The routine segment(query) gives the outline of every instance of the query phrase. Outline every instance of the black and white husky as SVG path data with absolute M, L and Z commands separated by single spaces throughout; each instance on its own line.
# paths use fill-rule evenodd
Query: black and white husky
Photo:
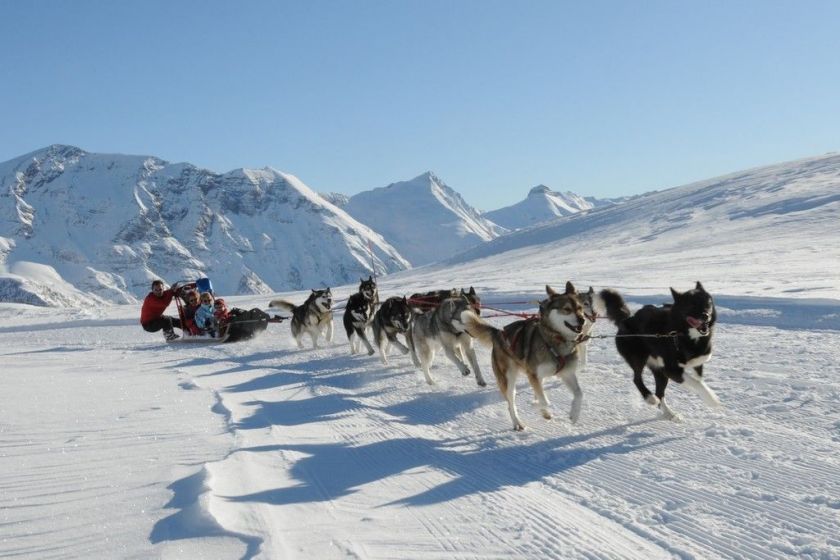
M 412 318 L 412 313 L 406 297 L 391 297 L 384 302 L 376 312 L 372 324 L 374 340 L 379 350 L 382 363 L 387 364 L 387 354 L 391 344 L 396 345 L 403 354 L 409 353 L 409 347 L 400 342 L 397 338 L 397 334 L 402 334 L 407 340 Z
M 432 310 L 416 316 L 413 320 L 410 330 L 409 338 L 413 355 L 417 359 L 416 363 L 424 373 L 427 383 L 434 384 L 429 370 L 437 349 L 442 347 L 446 355 L 458 368 L 462 375 L 467 376 L 472 372 L 462 361 L 461 356 L 466 356 L 474 373 L 479 386 L 487 386 L 480 370 L 472 344 L 472 337 L 466 330 L 462 317 L 463 313 L 468 311 L 475 315 L 473 304 L 465 294 L 457 297 L 444 299 L 439 305 Z
M 376 306 L 378 302 L 378 293 L 375 281 L 370 276 L 368 280 L 361 279 L 358 292 L 351 295 L 346 304 L 343 319 L 343 324 L 350 344 L 351 354 L 355 354 L 359 349 L 359 341 L 361 341 L 367 349 L 368 355 L 372 355 L 375 351 L 366 337 L 366 329 L 373 319 Z
M 676 420 L 681 419 L 666 403 L 664 396 L 669 380 L 684 384 L 698 394 L 707 405 L 713 407 L 721 406 L 717 396 L 703 381 L 703 366 L 712 356 L 712 337 L 716 320 L 716 311 L 712 296 L 697 282 L 695 288 L 683 293 L 671 289 L 673 303 L 660 306 L 646 305 L 631 315 L 620 294 L 612 290 L 603 290 L 598 294 L 605 304 L 607 316 L 618 326 L 616 347 L 633 371 L 635 385 L 647 403 L 659 407 L 665 418 Z M 649 368 L 655 379 L 655 394 L 651 393 L 641 378 L 645 367 Z
M 318 348 L 318 337 L 324 335 L 327 341 L 331 342 L 333 338 L 332 296 L 330 288 L 320 290 L 313 290 L 305 302 L 299 306 L 293 304 L 287 301 L 278 299 L 270 302 L 268 307 L 281 309 L 292 313 L 291 326 L 291 331 L 299 348 L 303 348 L 302 337 L 304 333 L 309 333 L 314 348 Z

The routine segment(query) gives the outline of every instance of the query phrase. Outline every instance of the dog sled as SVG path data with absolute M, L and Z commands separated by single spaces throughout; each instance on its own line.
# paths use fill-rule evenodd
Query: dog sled
M 228 310 L 226 317 L 219 321 L 218 328 L 210 332 L 203 331 L 196 326 L 194 320 L 187 315 L 186 303 L 191 292 L 201 294 L 206 292 L 213 293 L 212 284 L 206 277 L 193 282 L 178 282 L 174 291 L 177 308 L 182 327 L 182 335 L 178 338 L 168 342 L 172 344 L 216 344 L 234 342 L 251 339 L 257 336 L 264 331 L 269 323 L 283 322 L 283 317 L 270 315 L 258 308 L 247 310 L 234 307 Z

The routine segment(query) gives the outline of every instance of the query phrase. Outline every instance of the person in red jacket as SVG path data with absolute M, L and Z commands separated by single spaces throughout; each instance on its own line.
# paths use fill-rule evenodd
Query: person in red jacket
M 174 331 L 175 327 L 182 329 L 180 319 L 164 315 L 165 310 L 170 304 L 174 296 L 174 292 L 172 288 L 164 290 L 164 284 L 162 280 L 156 280 L 151 284 L 152 291 L 147 295 L 142 304 L 140 322 L 144 330 L 148 332 L 156 332 L 163 329 L 164 336 L 167 341 L 175 340 L 180 337 Z

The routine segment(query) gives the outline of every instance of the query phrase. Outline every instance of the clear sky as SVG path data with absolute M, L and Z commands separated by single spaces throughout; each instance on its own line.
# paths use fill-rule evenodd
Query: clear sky
M 295 174 L 314 189 L 352 194 L 433 171 L 478 209 L 489 210 L 517 202 L 536 184 L 605 198 L 676 186 L 727 172 L 840 150 L 840 1 L 529 1 L 457 0 L 228 1 L 0 0 L 0 162 L 58 142 L 97 152 L 154 155 L 173 162 L 185 161 L 220 172 L 240 167 L 272 167 Z

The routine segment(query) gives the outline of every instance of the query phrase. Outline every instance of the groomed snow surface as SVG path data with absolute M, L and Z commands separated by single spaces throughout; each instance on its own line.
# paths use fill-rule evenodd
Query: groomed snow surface
M 162 336 L 141 331 L 133 305 L 85 312 L 0 304 L 0 384 L 0 558 L 262 558 L 266 559 L 641 558 L 840 558 L 840 306 L 833 299 L 813 304 L 797 316 L 795 300 L 729 297 L 721 311 L 713 360 L 706 367 L 708 382 L 724 403 L 723 410 L 710 410 L 681 386 L 668 387 L 671 406 L 685 418 L 683 424 L 666 421 L 639 397 L 609 338 L 593 340 L 582 382 L 585 406 L 577 426 L 567 421 L 570 395 L 559 381 L 546 383 L 556 419 L 546 422 L 530 404 L 531 389 L 521 380 L 518 403 L 528 430 L 513 433 L 507 411 L 496 388 L 486 348 L 478 353 L 489 386 L 480 388 L 439 354 L 432 372 L 438 384 L 428 387 L 407 356 L 393 355 L 387 367 L 374 356 L 352 356 L 338 317 L 334 342 L 318 350 L 295 348 L 287 324 L 273 325 L 256 341 L 217 346 L 165 345 Z M 539 297 L 541 293 L 486 292 L 491 305 Z M 237 307 L 264 306 L 268 299 L 231 298 Z M 599 321 L 596 333 L 611 334 L 615 328 Z M 382 290 L 384 297 L 400 293 L 392 286 Z M 823 329 L 811 330 L 817 316 Z M 645 299 L 627 296 L 635 306 Z M 303 294 L 285 295 L 302 302 Z

